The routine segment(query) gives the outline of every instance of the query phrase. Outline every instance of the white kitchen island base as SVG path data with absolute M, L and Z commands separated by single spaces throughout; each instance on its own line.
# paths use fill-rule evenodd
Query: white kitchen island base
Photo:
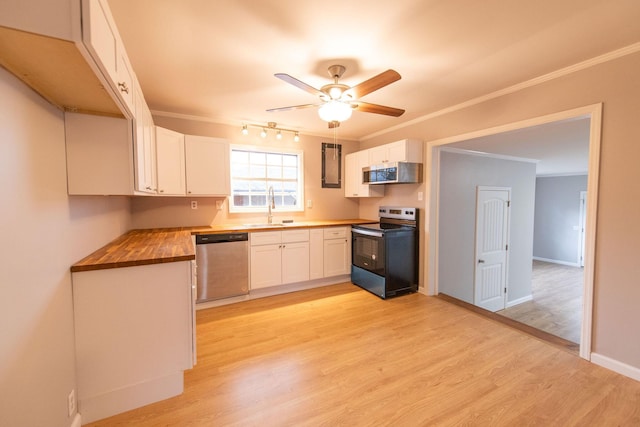
M 84 424 L 183 393 L 183 371 L 192 367 L 195 350 L 194 305 L 191 261 L 184 261 L 77 272 L 73 272 L 73 288 L 77 367 L 78 407 Z

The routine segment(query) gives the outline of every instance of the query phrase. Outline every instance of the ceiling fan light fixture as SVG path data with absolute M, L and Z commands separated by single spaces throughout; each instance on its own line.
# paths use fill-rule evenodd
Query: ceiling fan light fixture
M 342 95 L 342 91 L 339 87 L 335 87 L 335 86 L 329 89 L 329 94 L 330 98 L 335 100 L 340 99 L 340 98 Z
M 320 106 L 318 112 L 321 119 L 327 122 L 331 122 L 335 121 L 342 122 L 350 118 L 352 114 L 352 107 L 348 104 L 336 100 L 332 100 Z

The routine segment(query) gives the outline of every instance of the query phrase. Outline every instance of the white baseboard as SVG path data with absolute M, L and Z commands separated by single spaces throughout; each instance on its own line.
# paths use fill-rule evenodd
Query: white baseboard
M 534 255 L 533 260 L 534 260 L 563 265 L 574 267 L 579 267 L 581 266 L 577 263 L 573 263 L 565 261 L 550 259 L 539 257 L 535 257 Z
M 640 368 L 632 366 L 608 357 L 601 355 L 597 353 L 591 353 L 591 362 L 598 365 L 633 379 L 640 382 Z
M 292 292 L 332 285 L 351 281 L 350 274 L 342 275 L 302 282 L 283 285 L 279 285 L 266 288 L 251 290 L 249 294 L 200 303 L 196 304 L 196 310 L 200 310 L 256 299 Z
M 112 416 L 136 408 L 181 394 L 184 390 L 183 381 L 183 372 L 179 371 L 163 377 L 154 379 L 141 383 L 129 385 L 120 389 L 112 390 L 96 396 L 85 397 L 79 396 L 78 403 L 78 408 L 84 419 L 85 424 Z
M 81 415 L 78 413 L 76 413 L 70 427 L 80 427 L 82 426 L 82 422 Z
M 533 300 L 533 298 L 532 294 L 531 294 L 524 297 L 511 301 L 507 301 L 506 304 L 506 308 L 509 308 L 520 304 L 526 302 Z

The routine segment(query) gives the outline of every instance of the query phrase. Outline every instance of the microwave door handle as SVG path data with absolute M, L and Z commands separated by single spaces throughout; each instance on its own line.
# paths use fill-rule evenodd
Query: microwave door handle
M 358 234 L 364 235 L 381 238 L 385 235 L 383 234 L 385 233 L 376 231 L 371 230 L 353 229 L 353 233 Z

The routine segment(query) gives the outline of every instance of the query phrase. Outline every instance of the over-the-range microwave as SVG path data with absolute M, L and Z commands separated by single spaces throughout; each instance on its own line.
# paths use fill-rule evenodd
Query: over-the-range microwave
M 380 184 L 403 183 L 418 183 L 422 182 L 422 163 L 398 162 L 389 162 L 362 168 L 363 183 L 368 184 Z

